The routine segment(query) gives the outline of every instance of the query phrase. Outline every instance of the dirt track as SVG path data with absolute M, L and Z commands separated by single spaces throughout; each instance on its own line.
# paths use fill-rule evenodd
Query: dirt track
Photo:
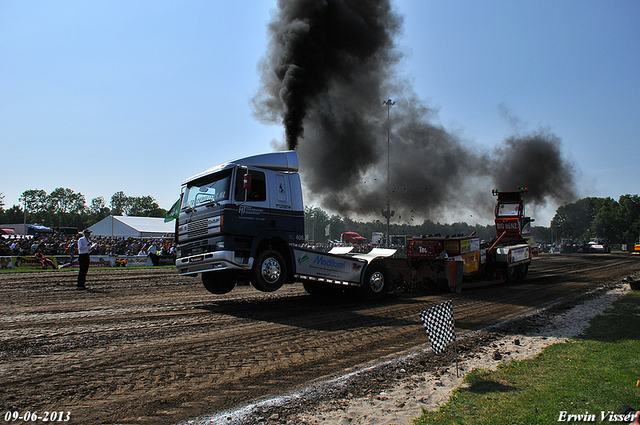
M 318 300 L 307 295 L 300 284 L 289 285 L 272 294 L 261 293 L 250 287 L 239 287 L 223 297 L 208 294 L 197 279 L 178 277 L 173 269 L 90 271 L 87 292 L 75 290 L 76 272 L 0 274 L 0 330 L 0 414 L 10 411 L 27 412 L 70 411 L 70 424 L 172 424 L 287 392 L 306 383 L 428 343 L 418 317 L 420 311 L 446 299 L 453 299 L 458 333 L 476 329 L 628 276 L 640 270 L 640 259 L 624 255 L 559 255 L 537 257 L 524 283 L 466 290 L 460 294 L 398 294 L 389 300 L 373 304 L 355 300 Z

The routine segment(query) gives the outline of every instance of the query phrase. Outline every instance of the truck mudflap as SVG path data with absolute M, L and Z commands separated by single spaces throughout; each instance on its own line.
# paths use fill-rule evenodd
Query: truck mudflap
M 326 253 L 298 247 L 292 247 L 295 271 L 294 272 L 294 278 L 298 279 L 323 282 L 341 285 L 358 286 L 362 285 L 362 278 L 367 265 L 377 258 L 392 256 L 397 250 L 375 248 L 370 252 L 365 254 L 347 255 L 354 247 L 339 247 L 342 249 L 335 249 L 330 252 Z
M 447 283 L 451 291 L 454 292 L 460 293 L 462 289 L 462 285 L 464 272 L 464 261 L 450 260 L 446 262 L 446 266 L 445 271 L 446 275 Z

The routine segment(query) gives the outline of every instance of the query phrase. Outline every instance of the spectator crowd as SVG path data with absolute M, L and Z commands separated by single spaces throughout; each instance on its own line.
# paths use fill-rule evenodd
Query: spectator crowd
M 69 235 L 55 234 L 39 235 L 29 238 L 20 238 L 16 237 L 0 238 L 0 256 L 15 256 L 34 255 L 38 253 L 46 255 L 78 255 L 77 241 L 83 234 Z M 129 237 L 114 237 L 94 236 L 90 239 L 96 244 L 91 253 L 95 255 L 151 255 L 170 256 L 175 254 L 175 244 L 173 239 L 145 239 Z

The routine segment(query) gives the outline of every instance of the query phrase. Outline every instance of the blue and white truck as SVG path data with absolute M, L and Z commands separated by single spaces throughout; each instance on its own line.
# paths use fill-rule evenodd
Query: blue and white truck
M 237 282 L 249 280 L 257 290 L 269 292 L 279 289 L 285 282 L 302 281 L 309 292 L 320 292 L 328 285 L 345 285 L 359 287 L 368 298 L 382 297 L 388 292 L 389 286 L 381 271 L 384 267 L 375 261 L 393 254 L 395 250 L 377 249 L 365 255 L 347 256 L 348 249 L 326 253 L 298 247 L 304 243 L 304 210 L 297 154 L 294 150 L 258 155 L 222 163 L 184 181 L 182 186 L 180 214 L 176 222 L 177 257 L 176 266 L 181 275 L 200 274 L 205 288 L 215 294 L 223 294 L 232 290 Z

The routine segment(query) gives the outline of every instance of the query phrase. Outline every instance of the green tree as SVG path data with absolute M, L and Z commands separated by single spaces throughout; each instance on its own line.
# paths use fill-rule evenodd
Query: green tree
M 624 226 L 622 230 L 622 242 L 629 243 L 638 242 L 640 233 L 640 197 L 637 195 L 631 195 L 627 194 L 620 197 L 618 201 L 620 208 L 620 212 Z
M 130 199 L 123 191 L 119 191 L 112 195 L 110 207 L 111 207 L 111 213 L 114 215 L 126 215 L 130 208 L 131 203 Z
M 592 237 L 601 237 L 605 238 L 611 243 L 617 243 L 621 240 L 622 230 L 624 227 L 623 218 L 621 217 L 619 204 L 613 198 L 605 198 L 601 204 L 591 225 L 592 233 L 591 231 Z
M 330 217 L 329 222 L 329 235 L 326 235 L 326 231 L 324 234 L 325 239 L 335 240 L 339 238 L 341 233 L 345 232 L 345 224 L 343 218 L 335 214 Z
M 75 193 L 72 189 L 57 187 L 46 197 L 46 212 L 43 218 L 43 223 L 50 226 L 65 227 L 71 222 L 77 222 L 77 219 L 86 211 L 86 203 L 84 195 L 80 193 Z
M 84 196 L 80 193 L 75 193 L 72 189 L 58 187 L 51 192 L 47 197 L 47 210 L 55 214 L 80 214 L 84 212 L 86 208 L 86 201 Z
M 17 205 L 13 205 L 12 207 L 4 211 L 2 215 L 2 223 L 9 224 L 15 224 L 22 223 L 24 219 L 24 212 L 21 207 Z
M 312 207 L 308 206 L 304 208 L 305 226 L 305 231 L 309 240 L 319 243 L 325 242 L 328 239 L 325 235 L 325 228 L 330 222 L 329 216 L 325 211 L 318 207 Z
M 598 198 L 587 197 L 579 200 L 574 203 L 559 207 L 556 211 L 555 215 L 551 222 L 551 226 L 558 234 L 558 238 L 587 239 L 591 236 L 591 226 L 593 221 L 602 202 L 602 200 Z
M 636 241 L 640 232 L 640 196 L 627 194 L 620 197 L 618 202 L 611 198 L 603 198 L 589 197 L 581 199 L 574 203 L 559 207 L 551 223 L 552 229 L 557 230 L 558 236 L 587 241 L 591 238 L 598 237 L 607 238 L 610 243 L 630 243 Z
M 166 210 L 160 208 L 154 197 L 148 196 L 131 197 L 126 195 L 123 191 L 119 191 L 111 197 L 111 213 L 114 215 L 123 215 L 145 217 L 164 217 L 166 214 Z
M 37 214 L 43 212 L 47 210 L 47 192 L 41 189 L 31 189 L 23 192 L 19 198 L 19 202 L 25 206 L 27 213 L 32 214 Z
M 41 189 L 25 190 L 19 198 L 19 202 L 24 205 L 27 216 L 27 220 L 32 223 L 45 223 L 47 216 L 47 192 Z
M 160 208 L 155 199 L 151 196 L 142 196 L 138 197 L 134 197 L 130 198 L 130 206 L 127 215 L 143 217 L 148 217 L 153 213 L 157 213 Z
M 111 211 L 105 204 L 104 198 L 102 196 L 93 198 L 87 212 L 87 221 L 86 225 L 90 226 L 98 222 L 106 217 L 110 215 Z
M 107 215 L 110 213 L 110 209 L 105 205 L 104 197 L 100 196 L 100 197 L 93 198 L 89 207 L 89 212 L 92 214 L 97 215 L 106 213 Z

